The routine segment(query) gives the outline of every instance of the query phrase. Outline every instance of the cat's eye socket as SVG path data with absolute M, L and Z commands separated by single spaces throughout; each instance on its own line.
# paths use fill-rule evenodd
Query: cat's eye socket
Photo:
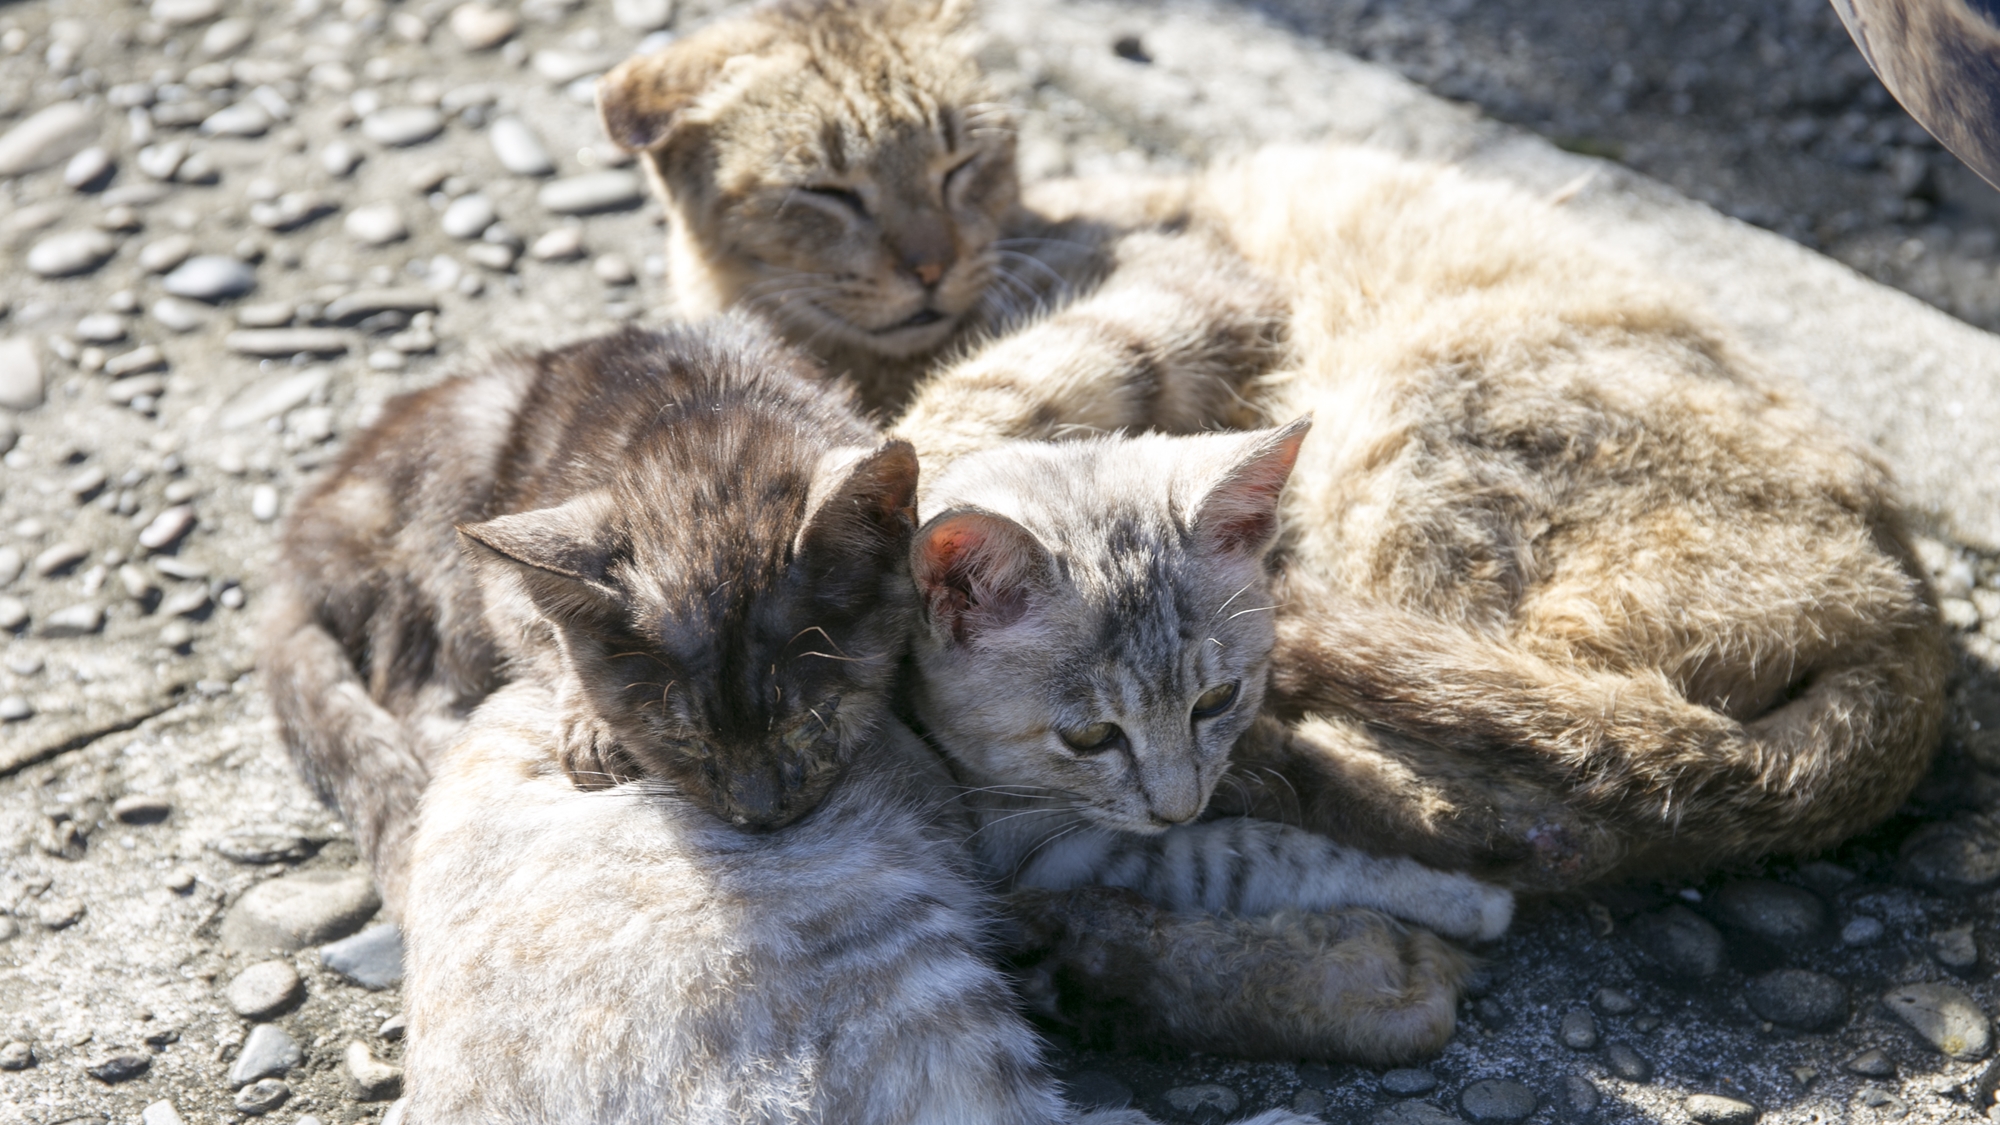
M 962 160 L 945 172 L 942 178 L 942 190 L 948 196 L 965 177 L 961 174 L 969 172 L 978 161 L 978 153 Z
M 1103 753 L 1123 748 L 1126 744 L 1126 736 L 1118 725 L 1107 722 L 1099 722 L 1075 730 L 1060 732 L 1060 738 L 1075 752 L 1088 754 Z
M 1211 688 L 1198 697 L 1193 706 L 1192 717 L 1197 720 L 1212 717 L 1228 710 L 1235 703 L 1239 689 L 1238 683 L 1233 682 Z
M 859 193 L 851 189 L 833 185 L 812 185 L 800 189 L 809 194 L 838 203 L 849 209 L 857 215 L 865 217 L 868 213 L 865 202 Z
M 834 730 L 834 722 L 840 700 L 839 696 L 835 695 L 813 707 L 811 713 L 797 721 L 784 732 L 782 740 L 788 749 L 802 753 Z

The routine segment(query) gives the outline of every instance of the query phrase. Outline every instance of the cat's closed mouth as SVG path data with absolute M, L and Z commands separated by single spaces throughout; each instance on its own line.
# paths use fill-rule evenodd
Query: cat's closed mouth
M 948 319 L 945 314 L 935 309 L 926 307 L 902 321 L 873 331 L 874 335 L 886 335 L 902 331 L 929 326 Z

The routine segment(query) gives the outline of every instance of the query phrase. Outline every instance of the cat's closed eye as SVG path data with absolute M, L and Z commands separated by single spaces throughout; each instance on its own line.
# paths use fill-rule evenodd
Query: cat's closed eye
M 802 752 L 829 735 L 833 730 L 833 721 L 840 703 L 840 697 L 835 694 L 812 708 L 809 714 L 789 727 L 783 735 L 783 741 L 788 748 L 796 752 Z
M 865 201 L 859 193 L 852 189 L 833 185 L 812 185 L 801 188 L 807 194 L 836 203 L 846 208 L 859 217 L 866 217 L 869 212 Z
M 1060 732 L 1060 737 L 1071 749 L 1079 753 L 1090 754 L 1104 753 L 1122 748 L 1126 745 L 1126 737 L 1122 729 L 1116 724 L 1108 722 L 1099 722 L 1074 730 Z
M 1227 711 L 1235 703 L 1240 686 L 1236 681 L 1210 688 L 1197 698 L 1192 708 L 1192 719 L 1197 720 L 1213 717 Z
M 975 153 L 961 160 L 944 173 L 941 181 L 944 195 L 948 201 L 956 188 L 966 182 L 979 162 L 979 154 Z

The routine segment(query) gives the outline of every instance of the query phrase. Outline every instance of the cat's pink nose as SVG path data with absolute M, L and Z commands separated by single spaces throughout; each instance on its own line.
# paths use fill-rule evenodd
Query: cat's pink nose
M 945 266 L 940 262 L 923 262 L 913 267 L 913 271 L 921 282 L 926 286 L 935 285 L 941 277 Z

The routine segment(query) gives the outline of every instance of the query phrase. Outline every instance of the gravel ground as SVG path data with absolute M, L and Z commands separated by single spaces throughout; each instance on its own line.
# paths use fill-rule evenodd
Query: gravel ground
M 248 633 L 275 519 L 303 478 L 394 392 L 426 382 L 460 355 L 600 329 L 659 305 L 658 214 L 596 134 L 587 79 L 654 31 L 706 20 L 709 6 L 529 0 L 500 14 L 434 3 L 46 0 L 0 11 L 0 175 L 0 235 L 23 264 L 0 283 L 0 452 L 0 1057 L 0 1122 L 369 1121 L 394 1097 L 400 999 L 365 926 L 373 908 L 350 839 L 293 776 L 249 670 Z M 1084 1101 L 1131 1100 L 1168 1120 L 1199 1123 L 1274 1104 L 1318 1110 L 1331 1121 L 1586 1120 L 1948 1121 L 1982 1115 L 2000 1075 L 1986 1059 L 2000 943 L 1991 887 L 2000 873 L 2000 685 L 2000 564 L 1947 542 L 1924 542 L 1964 656 L 1946 755 L 1917 800 L 1891 825 L 1820 860 L 1538 905 L 1487 956 L 1487 978 L 1443 1056 L 1418 1072 L 1100 1052 L 1056 1036 L 1058 1061 Z M 1983 226 L 1948 157 L 1925 145 L 1852 65 L 1818 3 L 1660 4 L 1479 5 L 1422 0 L 1396 7 L 1339 2 L 1278 12 L 1303 32 L 1400 66 L 1443 92 L 1654 173 L 1707 200 L 1824 248 L 1976 321 L 1976 300 L 1918 282 L 1972 260 Z M 1060 85 L 1019 72 L 999 75 L 1027 110 L 1023 155 L 1032 173 L 1168 165 Z M 1898 275 L 1867 265 L 1866 246 L 1897 256 L 1915 237 L 1926 268 Z M 1644 44 L 1623 78 L 1600 44 Z M 1926 171 L 1914 189 L 1892 174 L 1914 158 Z M 362 947 L 320 948 L 361 930 Z

